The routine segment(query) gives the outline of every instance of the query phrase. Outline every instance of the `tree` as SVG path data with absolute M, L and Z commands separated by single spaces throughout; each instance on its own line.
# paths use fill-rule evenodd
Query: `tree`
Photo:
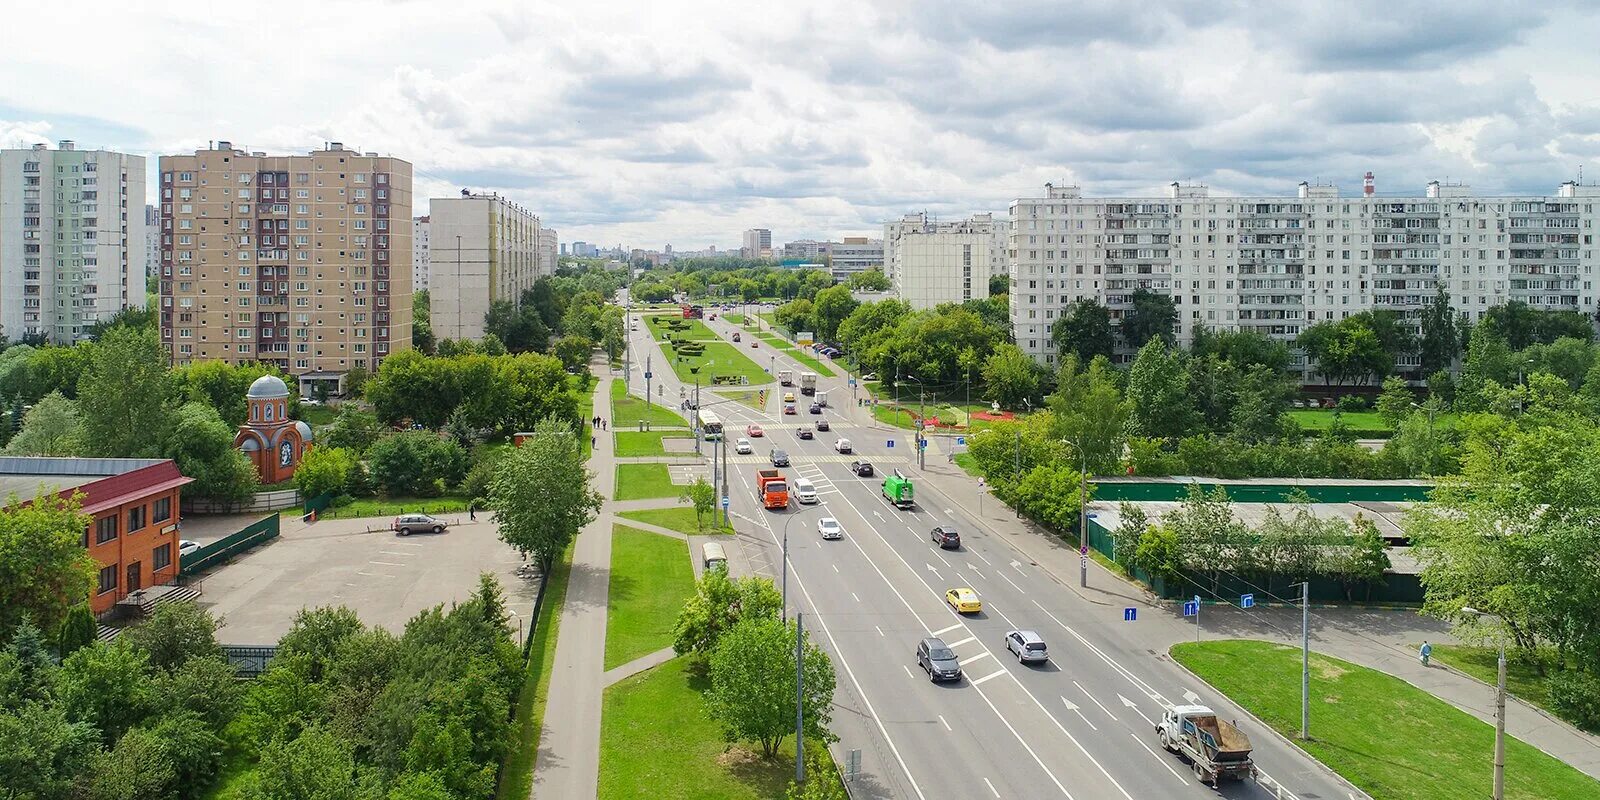
M 587 364 L 594 345 L 591 340 L 580 335 L 567 335 L 556 341 L 552 348 L 552 352 L 562 363 L 567 370 L 580 370 Z
M 361 797 L 354 758 L 349 747 L 332 734 L 318 726 L 310 726 L 294 739 L 264 742 L 254 780 L 244 795 L 252 800 L 276 800 L 280 798 L 303 798 L 307 800 L 357 800 Z
M 1111 356 L 1114 351 L 1114 333 L 1109 310 L 1094 299 L 1078 299 L 1068 306 L 1052 327 L 1052 338 L 1059 358 L 1064 359 L 1069 355 L 1074 355 L 1082 362 L 1087 363 L 1097 356 Z
M 1465 360 L 1456 390 L 1455 402 L 1459 409 L 1469 411 L 1483 409 L 1487 404 L 1486 392 L 1489 384 L 1507 385 L 1517 382 L 1518 375 L 1517 366 L 1506 339 L 1498 333 L 1495 326 L 1481 324 L 1472 329 Z
M 154 707 L 167 716 L 185 713 L 193 714 L 212 730 L 221 731 L 235 718 L 245 690 L 245 684 L 240 682 L 237 670 L 220 655 L 205 655 L 187 660 L 169 672 L 158 672 L 154 677 Z
M 99 566 L 83 547 L 82 538 L 91 521 L 81 510 L 81 494 L 66 498 L 43 493 L 24 506 L 15 495 L 8 498 L 6 512 L 0 515 L 0 636 L 13 629 L 26 614 L 43 630 L 54 630 L 66 616 L 71 607 L 87 601 Z
M 1024 399 L 1032 398 L 1037 394 L 1040 380 L 1037 366 L 1029 356 L 1014 344 L 1001 344 L 996 347 L 993 353 L 983 362 L 982 375 L 985 385 L 987 397 L 998 403 L 1004 408 L 1018 408 Z M 963 350 L 963 355 L 976 351 Z
M 546 570 L 582 527 L 594 519 L 602 503 L 601 496 L 590 488 L 591 475 L 585 467 L 575 427 L 565 420 L 547 418 L 534 427 L 533 433 L 503 461 L 490 486 L 490 504 L 496 511 L 500 538 L 521 552 L 534 554 Z
M 881 268 L 874 267 L 852 275 L 848 282 L 849 288 L 854 290 L 879 292 L 888 290 L 892 285 Z M 990 294 L 994 294 L 992 288 Z
M 1276 372 L 1284 372 L 1288 370 L 1291 360 L 1290 347 L 1284 342 L 1270 337 L 1253 329 L 1235 330 L 1214 330 L 1201 325 L 1196 325 L 1189 354 L 1191 361 L 1214 355 L 1243 371 L 1252 366 L 1262 366 Z
M 1397 376 L 1390 376 L 1384 380 L 1382 391 L 1377 402 L 1377 412 L 1390 427 L 1397 428 L 1403 419 L 1410 414 L 1415 400 L 1405 381 Z
M 1384 348 L 1378 336 L 1370 326 L 1370 320 L 1359 315 L 1335 321 L 1319 322 L 1304 329 L 1296 341 L 1316 365 L 1318 371 L 1338 387 L 1351 380 L 1361 380 L 1373 375 L 1383 376 L 1392 371 L 1394 359 Z
M 225 502 L 238 502 L 249 498 L 259 485 L 259 477 L 251 460 L 233 446 L 235 432 L 225 424 L 214 408 L 198 401 L 183 404 L 174 415 L 162 452 L 175 461 L 181 473 L 195 480 L 185 490 L 189 495 Z
M 302 497 L 309 499 L 344 493 L 351 473 L 355 466 L 355 454 L 346 449 L 334 447 L 315 447 L 306 453 L 293 476 L 295 484 Z
M 711 654 L 709 668 L 711 687 L 706 695 L 708 715 L 722 726 L 726 741 L 754 740 L 759 743 L 762 755 L 773 758 L 786 737 L 794 731 L 797 690 L 795 652 L 796 631 L 793 624 L 766 618 L 741 620 L 721 637 Z M 801 664 L 802 684 L 799 688 L 802 728 L 808 739 L 826 742 L 834 740 L 828 729 L 836 677 L 827 655 L 803 636 Z
M 0 706 L 0 786 L 8 800 L 39 800 L 74 797 L 74 786 L 89 770 L 89 766 L 99 748 L 97 732 L 88 724 L 69 720 L 60 705 L 32 702 L 13 706 Z
M 1148 517 L 1141 506 L 1123 501 L 1119 506 L 1119 525 L 1111 532 L 1114 560 L 1130 574 L 1135 566 L 1138 546 L 1150 525 Z
M 130 643 L 119 639 L 82 648 L 63 660 L 56 679 L 57 699 L 69 718 L 92 725 L 98 730 L 104 742 L 113 742 L 146 717 L 153 710 L 153 690 L 147 654 Z
M 793 332 L 815 330 L 816 322 L 813 302 L 808 299 L 800 298 L 779 306 L 775 309 L 773 318 L 779 326 Z
M 479 343 L 479 346 L 483 354 L 490 356 L 500 356 L 508 354 L 509 350 L 501 340 L 494 333 L 485 333 Z
M 703 529 L 705 516 L 715 513 L 716 495 L 715 488 L 703 477 L 698 477 L 695 482 L 686 486 L 680 493 L 680 500 L 692 503 L 696 511 L 697 522 Z
M 1353 534 L 1333 552 L 1329 571 L 1343 586 L 1347 600 L 1353 600 L 1355 586 L 1366 585 L 1370 594 L 1371 585 L 1382 583 L 1385 572 L 1391 567 L 1386 545 L 1374 522 L 1359 513 L 1352 524 Z
M 98 625 L 87 603 L 83 602 L 73 606 L 57 629 L 56 641 L 58 658 L 63 658 L 96 640 L 98 631 Z
M 382 434 L 383 428 L 376 416 L 354 403 L 346 403 L 340 406 L 339 413 L 334 422 L 319 432 L 318 438 L 324 447 L 346 449 L 356 454 L 364 453 Z
M 458 484 L 466 474 L 467 454 L 456 442 L 425 431 L 407 431 L 383 438 L 369 449 L 367 456 L 373 480 L 390 496 L 438 496 L 446 487 Z
M 165 742 L 149 729 L 140 727 L 130 730 L 118 740 L 111 749 L 100 753 L 92 759 L 88 777 L 87 796 L 90 800 L 139 800 L 146 797 L 170 796 L 173 785 L 177 778 L 176 766 L 165 750 Z
M 1127 424 L 1132 412 L 1131 404 L 1124 400 L 1108 362 L 1104 359 L 1096 359 L 1087 370 L 1079 371 L 1076 359 L 1070 358 L 1064 361 L 1058 375 L 1057 392 L 1048 399 L 1057 426 L 1051 437 L 1065 441 L 1084 455 L 1090 474 L 1103 475 L 1117 472 L 1126 438 Z
M 1134 290 L 1130 297 L 1131 308 L 1124 314 L 1119 330 L 1124 341 L 1131 348 L 1140 348 L 1157 336 L 1170 345 L 1174 338 L 1174 331 L 1177 321 L 1177 311 L 1172 297 L 1140 287 Z
M 1079 521 L 1080 496 L 1084 491 L 1081 485 L 1081 473 L 1077 467 L 1058 462 L 1035 465 L 1025 473 L 1010 496 L 1011 501 L 1028 516 L 1058 531 L 1075 530 Z
M 83 426 L 76 401 L 66 399 L 60 392 L 52 392 L 39 400 L 23 419 L 21 431 L 7 444 L 5 451 L 8 455 L 41 456 L 71 456 L 80 454 L 85 448 Z
M 815 332 L 819 341 L 835 341 L 840 324 L 852 313 L 859 304 L 853 297 L 849 288 L 844 285 L 836 285 L 819 291 L 813 301 L 813 314 L 817 327 Z
M 696 653 L 704 655 L 713 651 L 722 635 L 744 619 L 776 619 L 782 606 L 782 597 L 770 578 L 753 576 L 732 580 L 724 570 L 707 570 L 696 584 L 696 593 L 686 601 L 678 616 L 674 629 L 674 649 L 680 654 Z
M 1183 565 L 1181 547 L 1176 533 L 1169 525 L 1148 525 L 1141 535 L 1135 552 L 1134 565 L 1155 577 L 1171 580 L 1179 576 Z
M 214 636 L 219 623 L 209 612 L 192 602 L 177 602 L 159 605 L 147 620 L 126 630 L 122 636 L 132 645 L 144 651 L 148 656 L 150 666 L 166 670 L 175 670 L 191 659 L 222 656 L 222 651 Z
M 1441 286 L 1431 300 L 1424 304 L 1420 312 L 1421 339 L 1419 343 L 1420 374 L 1431 375 L 1442 369 L 1449 369 L 1461 351 L 1461 337 L 1456 325 L 1456 313 L 1451 306 L 1449 293 Z
M 84 447 L 93 455 L 112 457 L 160 457 L 170 422 L 170 401 L 174 389 L 167 368 L 165 352 L 155 331 L 147 329 L 115 328 L 98 343 L 87 372 L 79 383 L 79 407 L 84 429 Z
M 1191 434 L 1198 421 L 1189 391 L 1187 378 L 1180 354 L 1169 349 L 1165 340 L 1155 336 L 1141 347 L 1128 372 L 1128 400 L 1131 405 L 1131 418 L 1134 430 L 1142 435 L 1159 438 L 1179 438 Z
M 1176 536 L 1183 566 L 1192 567 L 1208 575 L 1213 596 L 1219 588 L 1221 573 L 1235 569 L 1241 550 L 1240 542 L 1250 537 L 1250 531 L 1234 517 L 1226 492 L 1220 485 L 1210 494 L 1192 484 L 1181 505 L 1161 517 L 1162 524 Z
M 608 306 L 603 312 L 600 323 L 600 342 L 609 359 L 614 360 L 620 358 L 625 348 L 627 334 L 624 309 L 617 306 Z
M 528 306 L 525 298 L 521 309 L 508 300 L 493 301 L 485 316 L 484 331 L 496 335 L 510 352 L 522 352 L 530 350 L 541 351 L 547 347 L 550 331 L 560 320 L 559 314 L 549 321 L 542 318 L 538 308 Z

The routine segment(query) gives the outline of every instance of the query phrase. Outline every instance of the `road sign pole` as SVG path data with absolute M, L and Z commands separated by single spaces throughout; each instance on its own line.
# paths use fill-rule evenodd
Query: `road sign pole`
M 1199 595 L 1194 595 L 1195 611 L 1195 620 L 1196 642 L 1198 643 L 1201 638 L 1201 601 Z
M 796 780 L 797 784 L 804 784 L 805 774 L 803 751 L 804 735 L 803 726 L 803 612 L 797 612 L 796 641 L 795 649 L 797 686 L 795 731 L 796 747 Z
M 651 407 L 651 391 L 652 367 L 653 357 L 647 352 L 647 362 L 645 368 L 647 415 Z
M 698 411 L 700 407 L 700 386 L 697 373 L 695 377 L 694 396 L 694 401 L 695 409 L 694 416 L 697 421 L 699 418 Z M 705 431 L 701 431 L 695 438 L 695 451 L 697 456 L 702 455 L 702 448 L 701 441 Z
M 1302 695 L 1302 722 L 1300 739 L 1309 740 L 1309 581 L 1305 581 L 1301 583 L 1302 627 L 1302 679 L 1301 683 Z

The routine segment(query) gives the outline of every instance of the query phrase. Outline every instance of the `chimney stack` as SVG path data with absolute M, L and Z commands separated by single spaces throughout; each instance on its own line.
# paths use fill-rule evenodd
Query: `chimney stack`
M 1363 195 L 1366 197 L 1372 197 L 1375 192 L 1375 180 L 1372 171 L 1367 171 L 1364 177 L 1363 184 Z

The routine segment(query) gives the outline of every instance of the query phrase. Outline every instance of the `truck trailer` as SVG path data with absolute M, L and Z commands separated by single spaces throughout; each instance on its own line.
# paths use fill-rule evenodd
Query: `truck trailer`
M 800 378 L 801 394 L 809 396 L 815 394 L 817 377 L 816 373 L 810 372 L 801 372 Z
M 785 369 L 778 372 L 778 378 L 781 385 L 786 387 L 793 386 L 794 382 L 794 376 L 792 370 Z
M 1199 783 L 1216 786 L 1223 777 L 1239 780 L 1255 777 L 1255 769 L 1251 756 L 1252 747 L 1249 738 L 1233 724 L 1218 717 L 1211 708 L 1195 705 L 1182 705 L 1166 708 L 1155 730 L 1164 748 L 1181 756 L 1190 762 Z

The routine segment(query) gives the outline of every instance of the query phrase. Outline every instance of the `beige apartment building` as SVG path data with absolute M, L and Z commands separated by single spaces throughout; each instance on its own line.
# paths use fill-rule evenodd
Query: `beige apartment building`
M 373 372 L 387 355 L 411 347 L 412 293 L 412 164 L 400 159 L 355 151 L 335 142 L 307 155 L 275 156 L 242 150 L 223 140 L 191 155 L 162 156 L 159 161 L 160 201 L 160 318 L 162 335 L 176 366 L 207 359 L 270 363 L 297 377 L 303 394 L 319 381 L 342 393 L 344 376 L 357 365 Z
M 492 303 L 503 300 L 518 304 L 523 291 L 532 287 L 540 276 L 553 273 L 553 256 L 548 271 L 544 264 L 540 218 L 499 194 L 465 194 L 459 197 L 430 199 L 430 318 L 433 332 L 438 339 L 480 340 L 485 332 L 485 317 Z M 552 252 L 555 244 L 553 231 L 548 241 Z

